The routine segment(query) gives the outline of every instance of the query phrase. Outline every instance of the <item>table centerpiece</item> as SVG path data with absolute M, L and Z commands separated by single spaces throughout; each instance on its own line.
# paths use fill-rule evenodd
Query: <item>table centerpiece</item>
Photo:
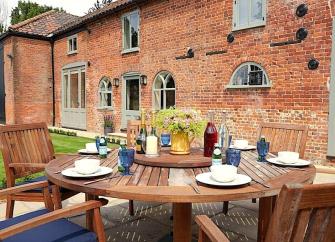
M 156 120 L 157 127 L 161 129 L 161 130 L 165 130 L 171 133 L 171 149 L 169 153 L 179 155 L 185 155 L 190 154 L 190 145 L 195 137 L 203 135 L 205 125 L 205 121 L 202 119 L 200 111 L 192 109 L 184 109 L 168 108 L 170 109 L 161 110 L 158 112 Z

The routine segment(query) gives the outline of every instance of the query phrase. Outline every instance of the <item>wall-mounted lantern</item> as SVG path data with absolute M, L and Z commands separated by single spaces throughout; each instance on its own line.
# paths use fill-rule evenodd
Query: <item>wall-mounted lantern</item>
M 317 69 L 319 65 L 319 61 L 314 58 L 313 58 L 309 60 L 308 65 L 309 70 L 313 70 Z
M 114 78 L 113 81 L 113 86 L 118 87 L 119 87 L 120 83 L 120 82 L 119 78 Z
M 228 43 L 232 43 L 233 42 L 235 37 L 234 37 L 233 33 L 229 33 L 227 36 L 227 41 Z
M 302 17 L 306 15 L 308 11 L 308 5 L 306 4 L 301 4 L 297 7 L 296 12 L 296 14 L 298 17 Z
M 308 30 L 305 28 L 301 28 L 297 30 L 296 34 L 296 38 L 299 40 L 305 40 L 303 39 L 307 38 L 308 34 Z
M 140 78 L 140 83 L 143 85 L 147 85 L 147 76 L 145 75 L 141 75 Z

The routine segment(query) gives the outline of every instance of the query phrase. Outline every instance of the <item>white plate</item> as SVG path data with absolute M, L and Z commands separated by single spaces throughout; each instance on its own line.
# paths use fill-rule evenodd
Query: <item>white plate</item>
M 79 152 L 78 153 L 82 154 L 86 154 L 93 155 L 99 154 L 99 153 L 97 150 L 96 152 L 88 151 L 85 149 L 81 149 L 77 151 Z M 110 148 L 107 148 L 107 151 L 108 153 L 112 151 L 111 150 Z
M 230 148 L 235 149 L 242 150 L 243 151 L 252 150 L 256 149 L 256 146 L 250 145 L 247 146 L 242 148 L 243 147 L 234 146 L 236 145 L 231 145 Z
M 90 178 L 94 177 L 103 176 L 109 174 L 113 172 L 113 169 L 112 169 L 108 167 L 100 167 L 100 169 L 96 172 L 92 174 L 86 175 L 77 173 L 75 170 L 75 168 L 69 168 L 65 170 L 62 171 L 61 174 L 68 177 L 79 178 Z
M 223 183 L 215 181 L 212 177 L 211 174 L 211 172 L 206 172 L 208 173 L 203 173 L 196 176 L 196 180 L 199 182 L 210 185 L 216 186 L 227 187 L 244 185 L 249 183 L 253 180 L 250 177 L 242 174 L 237 174 L 237 175 L 236 179 L 230 182 Z
M 297 162 L 293 163 L 284 163 L 278 160 L 278 157 L 274 157 L 276 158 L 268 158 L 267 161 L 273 164 L 279 165 L 282 166 L 294 166 L 298 167 L 303 166 L 307 166 L 311 164 L 311 162 L 309 161 L 304 160 L 300 159 Z

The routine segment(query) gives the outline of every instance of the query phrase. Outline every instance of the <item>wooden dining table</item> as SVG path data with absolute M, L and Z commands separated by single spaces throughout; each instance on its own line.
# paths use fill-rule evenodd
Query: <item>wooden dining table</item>
M 150 165 L 146 165 L 142 162 L 134 163 L 130 170 L 133 175 L 127 176 L 122 176 L 115 174 L 106 179 L 91 184 L 85 185 L 86 179 L 74 179 L 64 176 L 59 172 L 65 169 L 74 166 L 74 161 L 82 158 L 84 156 L 76 155 L 67 155 L 61 156 L 51 161 L 47 165 L 45 170 L 48 178 L 52 183 L 62 187 L 87 194 L 92 198 L 99 196 L 103 196 L 123 199 L 156 202 L 173 203 L 173 242 L 190 242 L 192 237 L 191 229 L 192 221 L 192 203 L 214 202 L 243 200 L 255 198 L 259 198 L 258 241 L 263 242 L 275 203 L 276 198 L 283 184 L 288 183 L 312 183 L 315 176 L 315 169 L 312 165 L 307 167 L 299 168 L 279 167 L 266 162 L 265 164 L 257 161 L 258 156 L 255 150 L 249 151 L 242 151 L 240 164 L 238 168 L 239 173 L 250 176 L 253 181 L 249 184 L 237 187 L 225 188 L 208 186 L 203 184 L 197 183 L 195 179 L 196 175 L 209 171 L 209 167 L 166 167 L 161 164 L 150 163 Z M 101 165 L 113 168 L 117 167 L 118 150 L 113 150 L 106 159 L 101 160 Z M 199 160 L 199 151 L 194 151 L 186 158 L 189 160 L 195 157 L 195 160 Z M 162 151 L 161 157 L 166 157 L 169 155 L 167 151 Z M 175 159 L 172 154 L 170 159 Z M 139 158 L 137 154 L 134 159 Z M 198 193 L 194 187 L 198 188 Z M 192 183 L 193 187 L 189 184 Z

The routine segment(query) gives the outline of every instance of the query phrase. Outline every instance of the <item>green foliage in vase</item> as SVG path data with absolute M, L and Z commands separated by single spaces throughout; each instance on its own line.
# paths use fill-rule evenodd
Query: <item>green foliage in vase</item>
M 161 129 L 169 131 L 171 133 L 185 132 L 196 137 L 202 136 L 204 131 L 205 125 L 205 121 L 202 119 L 200 111 L 192 109 L 182 109 L 168 108 L 170 109 L 161 110 L 157 113 L 156 122 L 157 127 Z

